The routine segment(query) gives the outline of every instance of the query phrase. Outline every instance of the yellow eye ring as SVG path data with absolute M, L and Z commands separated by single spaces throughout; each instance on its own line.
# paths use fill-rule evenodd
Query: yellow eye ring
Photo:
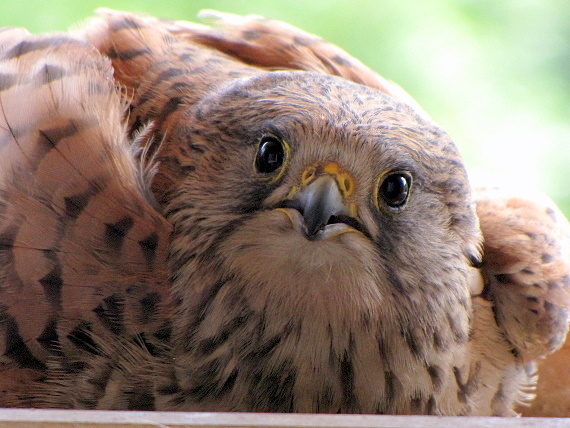
M 279 180 L 286 169 L 288 164 L 291 150 L 287 142 L 277 136 L 270 134 L 264 134 L 260 140 L 254 161 L 254 168 L 262 177 L 267 178 L 272 182 Z
M 408 171 L 388 171 L 379 175 L 376 182 L 373 200 L 375 205 L 378 210 L 385 209 L 395 213 L 401 212 L 405 207 L 409 199 L 412 189 L 413 177 Z

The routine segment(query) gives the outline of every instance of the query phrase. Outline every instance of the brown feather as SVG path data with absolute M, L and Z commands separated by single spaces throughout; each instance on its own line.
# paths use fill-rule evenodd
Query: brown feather
M 130 409 L 367 412 L 512 415 L 514 405 L 529 398 L 532 388 L 531 362 L 562 345 L 568 325 L 568 224 L 550 203 L 503 196 L 491 189 L 477 190 L 477 211 L 485 241 L 482 270 L 478 271 L 481 237 L 470 188 L 459 154 L 450 139 L 407 94 L 335 46 L 281 22 L 209 12 L 217 28 L 101 9 L 74 37 L 63 35 L 36 37 L 19 28 L 0 31 L 0 338 L 6 393 L 1 404 Z M 311 241 L 297 231 L 288 198 L 305 185 L 304 170 L 331 161 L 354 181 L 350 195 L 361 228 L 331 240 Z M 256 146 L 264 135 L 283 132 L 294 153 L 279 180 L 269 180 L 253 170 Z M 409 204 L 398 215 L 377 201 L 381 178 L 395 169 L 409 169 L 414 181 Z M 15 389 L 15 379 L 31 385 L 46 374 L 47 381 L 34 401 L 27 388 Z
M 0 236 L 1 320 L 5 359 L 11 357 L 32 368 L 43 370 L 47 358 L 59 349 L 77 354 L 71 333 L 80 322 L 89 323 L 94 334 L 109 330 L 109 320 L 103 321 L 105 311 L 96 309 L 110 296 L 124 308 L 117 323 L 130 336 L 163 323 L 163 318 L 144 322 L 139 300 L 154 292 L 158 301 L 166 302 L 165 248 L 170 228 L 148 198 L 149 177 L 142 176 L 138 165 L 137 150 L 127 139 L 123 119 L 124 105 L 115 89 L 110 64 L 90 45 L 65 35 L 43 36 L 27 36 L 21 32 L 1 32 L 0 81 L 0 208 Z
M 542 195 L 531 195 L 519 196 L 504 190 L 489 188 L 477 188 L 477 211 L 484 236 L 484 255 L 482 268 L 487 285 L 486 293 L 488 298 L 495 303 L 498 320 L 512 344 L 530 361 L 554 351 L 564 343 L 568 327 L 568 316 L 570 308 L 570 225 L 554 204 Z

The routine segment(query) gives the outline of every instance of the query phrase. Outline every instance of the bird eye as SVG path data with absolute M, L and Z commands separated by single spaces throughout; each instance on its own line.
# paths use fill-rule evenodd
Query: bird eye
M 402 209 L 407 202 L 410 192 L 412 183 L 412 179 L 411 175 L 405 172 L 394 172 L 385 175 L 378 189 L 378 205 L 381 201 L 391 209 L 397 211 Z
M 272 173 L 282 166 L 285 160 L 286 154 L 286 149 L 283 142 L 275 136 L 263 136 L 260 142 L 255 161 L 255 166 L 258 172 L 265 174 Z

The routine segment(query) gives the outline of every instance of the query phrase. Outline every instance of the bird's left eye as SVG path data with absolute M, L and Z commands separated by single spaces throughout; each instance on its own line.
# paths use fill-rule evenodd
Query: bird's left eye
M 282 140 L 273 136 L 263 136 L 260 142 L 255 161 L 255 166 L 258 172 L 265 174 L 272 173 L 282 166 L 285 161 L 286 153 L 286 148 Z
M 399 211 L 403 209 L 409 197 L 412 183 L 412 178 L 410 174 L 406 172 L 393 172 L 382 177 L 377 190 L 377 202 L 378 206 L 383 205 L 387 206 L 391 211 Z

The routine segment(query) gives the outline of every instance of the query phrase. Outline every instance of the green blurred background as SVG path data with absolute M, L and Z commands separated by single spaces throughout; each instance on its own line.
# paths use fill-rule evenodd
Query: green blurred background
M 570 2 L 559 0 L 544 2 L 533 0 L 280 0 L 209 0 L 73 0 L 30 0 L 18 1 L 0 0 L 0 26 L 23 26 L 33 32 L 62 31 L 90 16 L 95 8 L 102 7 L 142 12 L 170 19 L 194 20 L 198 11 L 207 8 L 240 14 L 258 14 L 285 21 L 333 42 L 410 93 L 424 108 L 456 141 L 470 169 L 480 168 L 493 174 L 498 184 L 513 183 L 524 190 L 539 189 L 547 193 L 570 215 L 570 101 Z

